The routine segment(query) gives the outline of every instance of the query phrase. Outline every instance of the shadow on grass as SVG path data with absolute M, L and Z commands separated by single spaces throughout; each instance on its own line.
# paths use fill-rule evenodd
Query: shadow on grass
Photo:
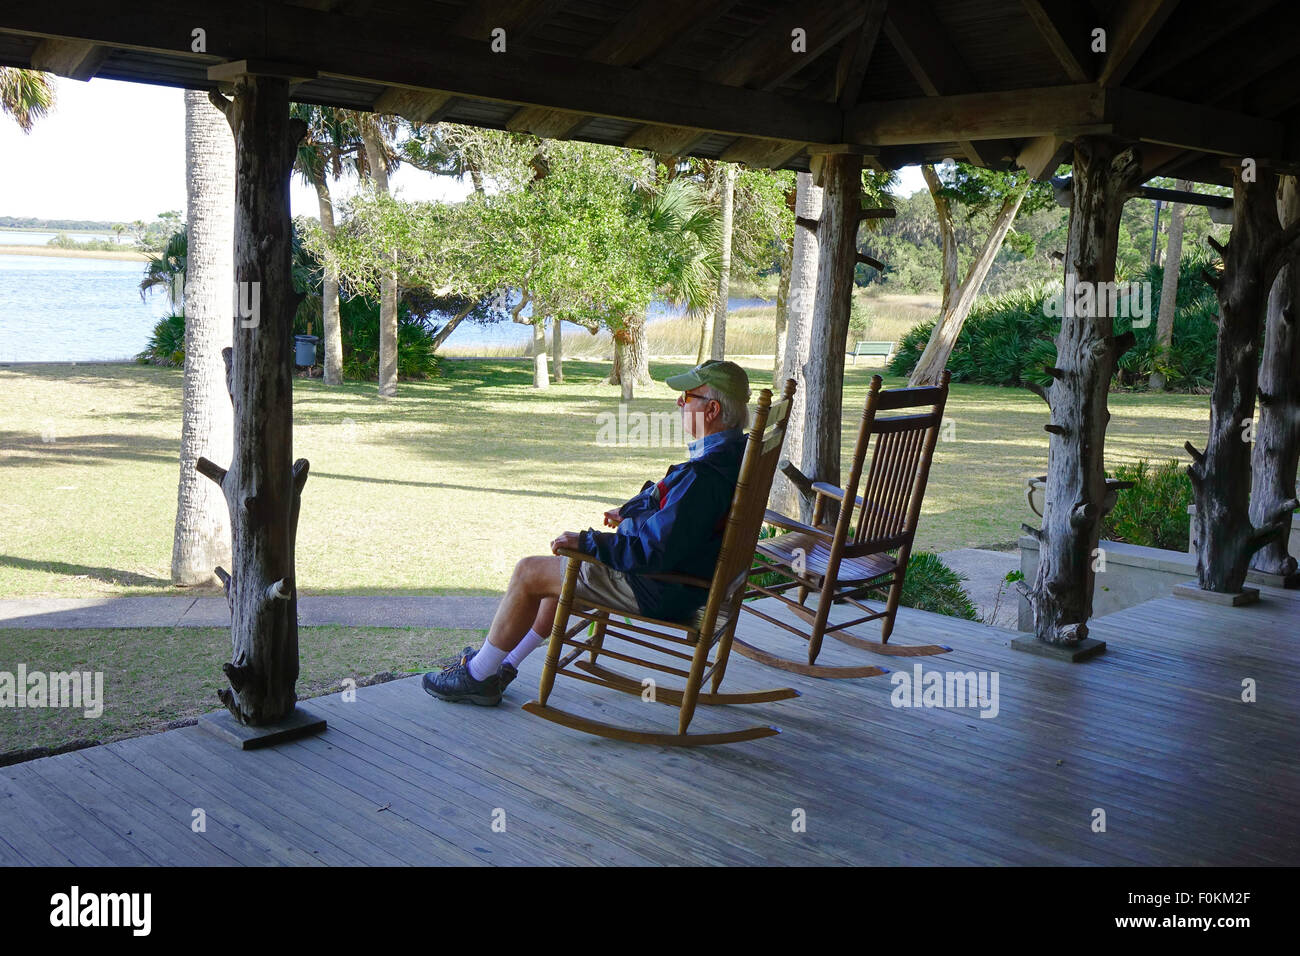
M 64 575 L 70 577 L 87 577 L 114 585 L 136 586 L 173 587 L 170 579 L 153 577 L 146 575 L 112 568 L 78 565 L 55 561 L 44 561 L 0 554 L 0 567 L 5 567 Z M 183 589 L 176 589 L 177 594 L 188 593 Z
M 146 435 L 137 436 L 120 434 L 75 435 L 64 437 L 59 435 L 56 422 L 52 441 L 44 441 L 39 433 L 10 431 L 0 432 L 0 449 L 6 453 L 0 456 L 0 466 L 61 465 L 96 463 L 108 464 L 126 460 L 171 464 L 179 462 L 179 442 Z

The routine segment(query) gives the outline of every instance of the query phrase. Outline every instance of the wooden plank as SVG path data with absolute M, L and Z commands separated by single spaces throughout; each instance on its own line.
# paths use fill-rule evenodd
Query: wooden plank
M 13 786 L 14 803 L 30 825 L 41 831 L 73 865 L 143 865 L 151 862 L 145 856 L 72 800 L 56 791 L 28 765 L 20 764 L 7 769 L 6 775 Z
M 61 834 L 41 825 L 36 817 L 30 815 L 29 806 L 22 791 L 22 782 L 15 780 L 10 772 L 12 768 L 2 768 L 0 772 L 0 838 L 15 849 L 29 864 L 41 866 L 66 866 L 72 863 L 70 852 L 55 845 L 61 842 Z
M 1094 57 L 1090 50 L 1091 29 L 1097 24 L 1088 23 L 1079 5 L 1068 0 L 1021 0 L 1022 5 L 1071 83 L 1086 83 L 1092 80 L 1092 64 Z
M 160 799 L 203 808 L 209 813 L 209 833 L 217 832 L 213 839 L 224 839 L 220 831 L 225 828 L 236 829 L 251 842 L 264 847 L 273 857 L 293 865 L 316 863 L 342 865 L 355 864 L 356 854 L 338 845 L 341 840 L 328 839 L 302 825 L 290 815 L 278 809 L 279 801 L 269 799 L 253 785 L 240 789 L 213 775 L 209 765 L 184 754 L 169 741 L 163 746 L 149 746 L 147 740 L 126 740 L 102 749 L 109 755 L 129 765 L 155 782 L 151 789 Z
M 138 791 L 139 776 L 124 785 L 113 783 L 99 776 L 85 758 L 73 752 L 60 760 L 40 760 L 31 762 L 31 769 L 52 787 L 72 800 L 156 865 L 239 865 L 244 854 L 225 852 L 190 831 L 188 811 L 183 817 L 160 814 L 152 802 Z M 185 837 L 177 839 L 177 832 L 185 832 Z
M 858 33 L 845 44 L 837 65 L 834 97 L 841 109 L 846 110 L 855 106 L 858 102 L 866 75 L 882 29 L 888 0 L 868 0 L 866 12 Z

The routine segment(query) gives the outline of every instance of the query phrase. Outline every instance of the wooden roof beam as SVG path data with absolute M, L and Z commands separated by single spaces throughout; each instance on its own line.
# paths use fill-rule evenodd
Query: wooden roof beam
M 86 82 L 94 77 L 112 50 L 110 46 L 99 45 L 87 41 L 47 38 L 40 41 L 32 53 L 30 60 L 32 69 Z
M 971 91 L 977 88 L 968 69 L 925 0 L 909 0 L 888 7 L 883 29 L 915 80 L 928 97 L 937 97 Z M 968 161 L 977 166 L 990 166 L 993 158 L 982 153 L 971 137 L 958 137 L 958 142 Z
M 1093 78 L 1092 72 L 1093 56 L 1090 49 L 1091 30 L 1096 24 L 1088 23 L 1077 3 L 1070 0 L 1021 0 L 1023 6 L 1070 82 L 1077 83 L 1090 82 Z
M 1047 134 L 1029 140 L 1022 147 L 1016 158 L 1016 164 L 1027 171 L 1032 179 L 1039 180 L 1050 178 L 1065 158 L 1070 148 L 1070 142 L 1065 138 L 1056 134 Z
M 1122 83 L 1156 37 L 1177 4 L 1179 0 L 1128 0 L 1118 5 L 1119 17 L 1107 30 L 1107 55 L 1097 82 L 1104 86 L 1118 86 Z M 1205 28 L 1212 29 L 1208 23 Z
M 507 51 L 512 39 L 519 39 L 543 23 L 559 10 L 568 0 L 476 0 L 469 4 L 453 26 L 453 31 L 458 35 L 488 43 L 493 29 L 502 28 L 506 30 Z
M 1214 3 L 1208 15 L 1213 16 L 1213 29 L 1207 29 L 1205 20 L 1184 8 L 1184 15 L 1169 23 L 1160 46 L 1148 50 L 1129 75 L 1128 85 L 1139 89 L 1147 86 L 1165 74 L 1220 44 L 1235 31 L 1276 4 L 1277 0 L 1234 0 L 1231 4 Z
M 639 4 L 619 21 L 586 55 L 587 60 L 611 65 L 637 66 L 661 50 L 677 29 L 689 29 L 692 21 L 703 16 L 702 5 L 692 0 L 648 0 Z M 585 114 L 569 111 L 538 107 L 524 107 L 512 114 L 505 124 L 508 130 L 529 132 L 542 138 L 561 139 L 569 136 L 589 118 Z
M 859 27 L 866 11 L 861 0 L 825 0 L 819 4 L 797 5 L 781 11 L 767 20 L 729 56 L 705 73 L 705 80 L 730 86 L 745 86 L 762 90 L 772 90 L 808 66 Z M 794 52 L 792 48 L 794 28 L 804 29 L 807 43 L 806 52 Z
M 372 106 L 372 112 L 397 115 L 416 123 L 436 123 L 442 120 L 459 99 L 451 93 L 417 90 L 398 87 L 387 87 L 376 99 Z
M 721 161 L 743 163 L 751 167 L 766 168 L 779 168 L 804 150 L 804 143 L 785 140 L 764 140 L 748 138 L 740 138 L 727 147 L 720 155 Z
M 888 0 L 868 0 L 865 16 L 856 36 L 852 37 L 845 44 L 836 70 L 834 98 L 842 110 L 857 105 L 872 56 L 882 30 Z

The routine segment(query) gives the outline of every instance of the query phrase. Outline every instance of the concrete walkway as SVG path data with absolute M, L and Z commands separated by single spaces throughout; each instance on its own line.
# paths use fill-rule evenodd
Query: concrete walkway
M 0 628 L 122 628 L 172 626 L 228 627 L 231 617 L 225 597 L 125 597 L 121 598 L 0 600 Z M 487 629 L 500 599 L 493 596 L 302 596 L 298 601 L 299 626 L 342 625 L 361 627 L 421 627 Z
M 0 628 L 128 628 L 151 627 L 228 627 L 231 615 L 224 597 L 192 597 L 171 596 L 74 599 L 0 599 Z M 417 627 L 471 629 L 488 629 L 499 601 L 499 596 L 304 596 L 298 600 L 299 626 L 341 625 L 357 627 Z M 960 549 L 940 554 L 945 563 L 968 578 L 964 585 L 983 618 L 989 616 L 1006 573 L 1019 565 L 1018 552 L 997 552 L 975 549 Z M 1005 585 L 995 619 L 985 623 L 1016 629 L 1016 591 Z

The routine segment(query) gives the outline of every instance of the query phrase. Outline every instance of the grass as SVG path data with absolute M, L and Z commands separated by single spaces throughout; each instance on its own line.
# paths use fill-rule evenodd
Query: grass
M 860 338 L 896 341 L 918 323 L 936 318 L 939 296 L 868 293 L 858 289 L 857 299 L 865 307 L 869 320 L 866 331 Z M 764 306 L 747 306 L 729 312 L 727 322 L 726 354 L 733 356 L 771 355 L 774 347 L 775 304 Z M 701 331 L 701 319 L 682 317 L 659 320 L 647 326 L 649 355 L 660 357 L 694 357 L 697 353 Z M 608 331 L 593 335 L 583 330 L 564 333 L 562 345 L 565 362 L 571 359 L 608 362 L 612 360 L 613 344 Z M 446 346 L 438 354 L 449 356 L 523 357 L 532 355 L 531 340 L 511 345 L 484 346 L 480 345 Z M 776 291 L 763 288 L 752 291 L 773 296 Z M 733 291 L 734 295 L 748 297 L 748 292 Z M 547 344 L 548 356 L 551 348 L 548 332 Z
M 518 557 L 546 552 L 557 532 L 600 526 L 600 516 L 684 456 L 681 447 L 597 446 L 598 414 L 617 412 L 618 389 L 605 383 L 607 364 L 567 362 L 565 384 L 534 391 L 529 364 L 505 361 L 449 362 L 444 379 L 400 385 L 398 398 L 381 403 L 373 384 L 353 383 L 330 389 L 314 378 L 295 381 L 294 455 L 311 460 L 297 538 L 297 576 L 303 594 L 501 593 Z M 195 594 L 170 586 L 169 575 L 176 497 L 182 372 L 134 365 L 0 367 L 0 480 L 0 598 Z M 1022 521 L 1032 518 L 1023 495 L 1023 478 L 1046 473 L 1047 407 L 1028 391 L 962 384 L 952 389 L 948 412 L 952 425 L 939 445 L 915 546 L 936 551 L 962 547 L 1013 547 Z M 1111 395 L 1107 464 L 1180 457 L 1184 440 L 1203 441 L 1208 415 L 1208 396 L 1118 393 Z M 661 380 L 692 365 L 693 359 L 651 362 L 656 385 L 640 390 L 629 411 L 673 413 L 675 395 Z M 845 373 L 844 434 L 856 425 L 870 377 L 880 369 L 861 359 Z M 740 359 L 757 386 L 771 383 L 771 358 Z M 886 375 L 887 387 L 904 383 Z
M 229 630 L 224 628 L 167 627 L 147 629 L 0 629 L 0 671 L 16 673 L 19 661 L 31 672 L 101 671 L 103 675 L 102 715 L 93 719 L 72 708 L 6 708 L 0 721 L 0 755 L 37 748 L 55 748 L 76 741 L 103 743 L 126 736 L 166 729 L 171 725 L 219 708 L 215 690 L 225 684 L 217 663 L 229 657 Z M 482 631 L 399 628 L 376 629 L 329 626 L 300 629 L 300 675 L 297 687 L 300 699 L 338 692 L 343 679 L 352 678 L 361 685 L 375 678 L 421 672 L 457 654 L 466 643 L 480 643 Z

